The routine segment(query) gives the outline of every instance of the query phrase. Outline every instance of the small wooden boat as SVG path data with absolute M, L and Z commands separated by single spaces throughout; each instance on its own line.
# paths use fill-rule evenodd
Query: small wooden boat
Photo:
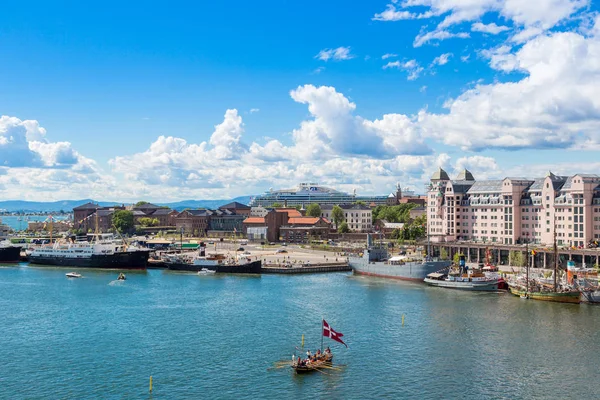
M 298 374 L 302 374 L 312 372 L 316 370 L 323 369 L 327 368 L 332 366 L 333 354 L 331 353 L 323 353 L 322 358 L 316 361 L 310 361 L 302 360 L 298 357 L 298 361 L 294 362 L 291 367 Z
M 568 290 L 560 292 L 542 291 L 526 291 L 522 288 L 511 286 L 510 291 L 513 295 L 518 296 L 521 298 L 526 298 L 536 300 L 556 302 L 567 303 L 576 303 L 576 304 L 581 302 L 580 295 L 579 291 Z
M 66 273 L 66 277 L 71 278 L 81 278 L 82 276 L 81 274 L 74 272 L 68 272 L 70 273 Z

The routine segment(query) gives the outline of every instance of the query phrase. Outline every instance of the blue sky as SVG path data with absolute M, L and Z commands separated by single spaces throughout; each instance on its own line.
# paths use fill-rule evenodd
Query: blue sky
M 125 2 L 77 3 L 15 2 L 4 5 L 0 18 L 0 116 L 0 198 L 41 200 L 90 197 L 106 200 L 175 200 L 187 198 L 222 198 L 259 193 L 271 187 L 286 187 L 308 180 L 362 193 L 391 192 L 396 182 L 420 191 L 432 170 L 441 165 L 451 173 L 468 167 L 478 179 L 541 174 L 551 167 L 555 173 L 600 173 L 596 152 L 600 136 L 600 105 L 594 93 L 600 86 L 600 48 L 596 5 L 587 0 L 540 0 L 533 5 L 513 0 L 402 0 L 358 2 L 337 1 L 187 2 Z

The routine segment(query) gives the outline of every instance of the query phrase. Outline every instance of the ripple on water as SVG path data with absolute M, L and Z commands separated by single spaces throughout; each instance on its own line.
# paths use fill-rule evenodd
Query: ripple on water
M 0 398 L 148 398 L 148 376 L 154 376 L 154 398 L 208 398 L 212 399 L 306 397 L 345 399 L 384 398 L 589 398 L 589 393 L 598 393 L 596 355 L 600 350 L 596 335 L 600 327 L 599 308 L 528 301 L 501 294 L 475 294 L 426 287 L 416 284 L 338 274 L 247 277 L 228 276 L 210 277 L 154 271 L 128 275 L 127 282 L 115 282 L 115 273 L 86 271 L 86 280 L 65 280 L 63 269 L 23 268 L 1 268 L 0 325 Z M 335 365 L 344 365 L 343 370 L 295 377 L 289 369 L 266 371 L 275 360 L 290 359 L 305 334 L 305 349 L 320 347 L 321 316 L 344 335 L 348 348 L 330 341 L 325 343 L 335 352 Z

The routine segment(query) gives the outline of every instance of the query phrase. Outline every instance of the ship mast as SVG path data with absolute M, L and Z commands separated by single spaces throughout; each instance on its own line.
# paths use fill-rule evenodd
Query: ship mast
M 556 217 L 555 215 L 554 220 L 553 239 L 554 265 L 554 277 L 553 282 L 554 292 L 557 292 L 557 281 L 558 261 L 558 256 L 557 243 L 556 236 L 557 238 L 556 227 Z
M 529 275 L 530 261 L 530 257 L 532 257 L 533 256 L 529 254 L 528 245 L 528 240 L 526 243 L 526 290 L 526 294 L 528 294 L 529 286 Z

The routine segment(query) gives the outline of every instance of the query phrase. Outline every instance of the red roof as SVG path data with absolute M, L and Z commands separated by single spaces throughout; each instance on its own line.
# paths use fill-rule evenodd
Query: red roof
M 285 212 L 287 213 L 289 218 L 298 217 L 302 217 L 302 215 L 299 211 L 294 208 L 279 208 L 274 211 L 279 212 Z
M 294 218 L 289 218 L 288 223 L 288 224 L 293 225 L 313 225 L 317 223 L 322 218 L 318 217 L 292 217 Z M 329 223 L 328 219 L 323 218 L 323 222 Z
M 265 221 L 264 217 L 248 217 L 242 222 L 245 224 L 264 224 L 265 222 Z

